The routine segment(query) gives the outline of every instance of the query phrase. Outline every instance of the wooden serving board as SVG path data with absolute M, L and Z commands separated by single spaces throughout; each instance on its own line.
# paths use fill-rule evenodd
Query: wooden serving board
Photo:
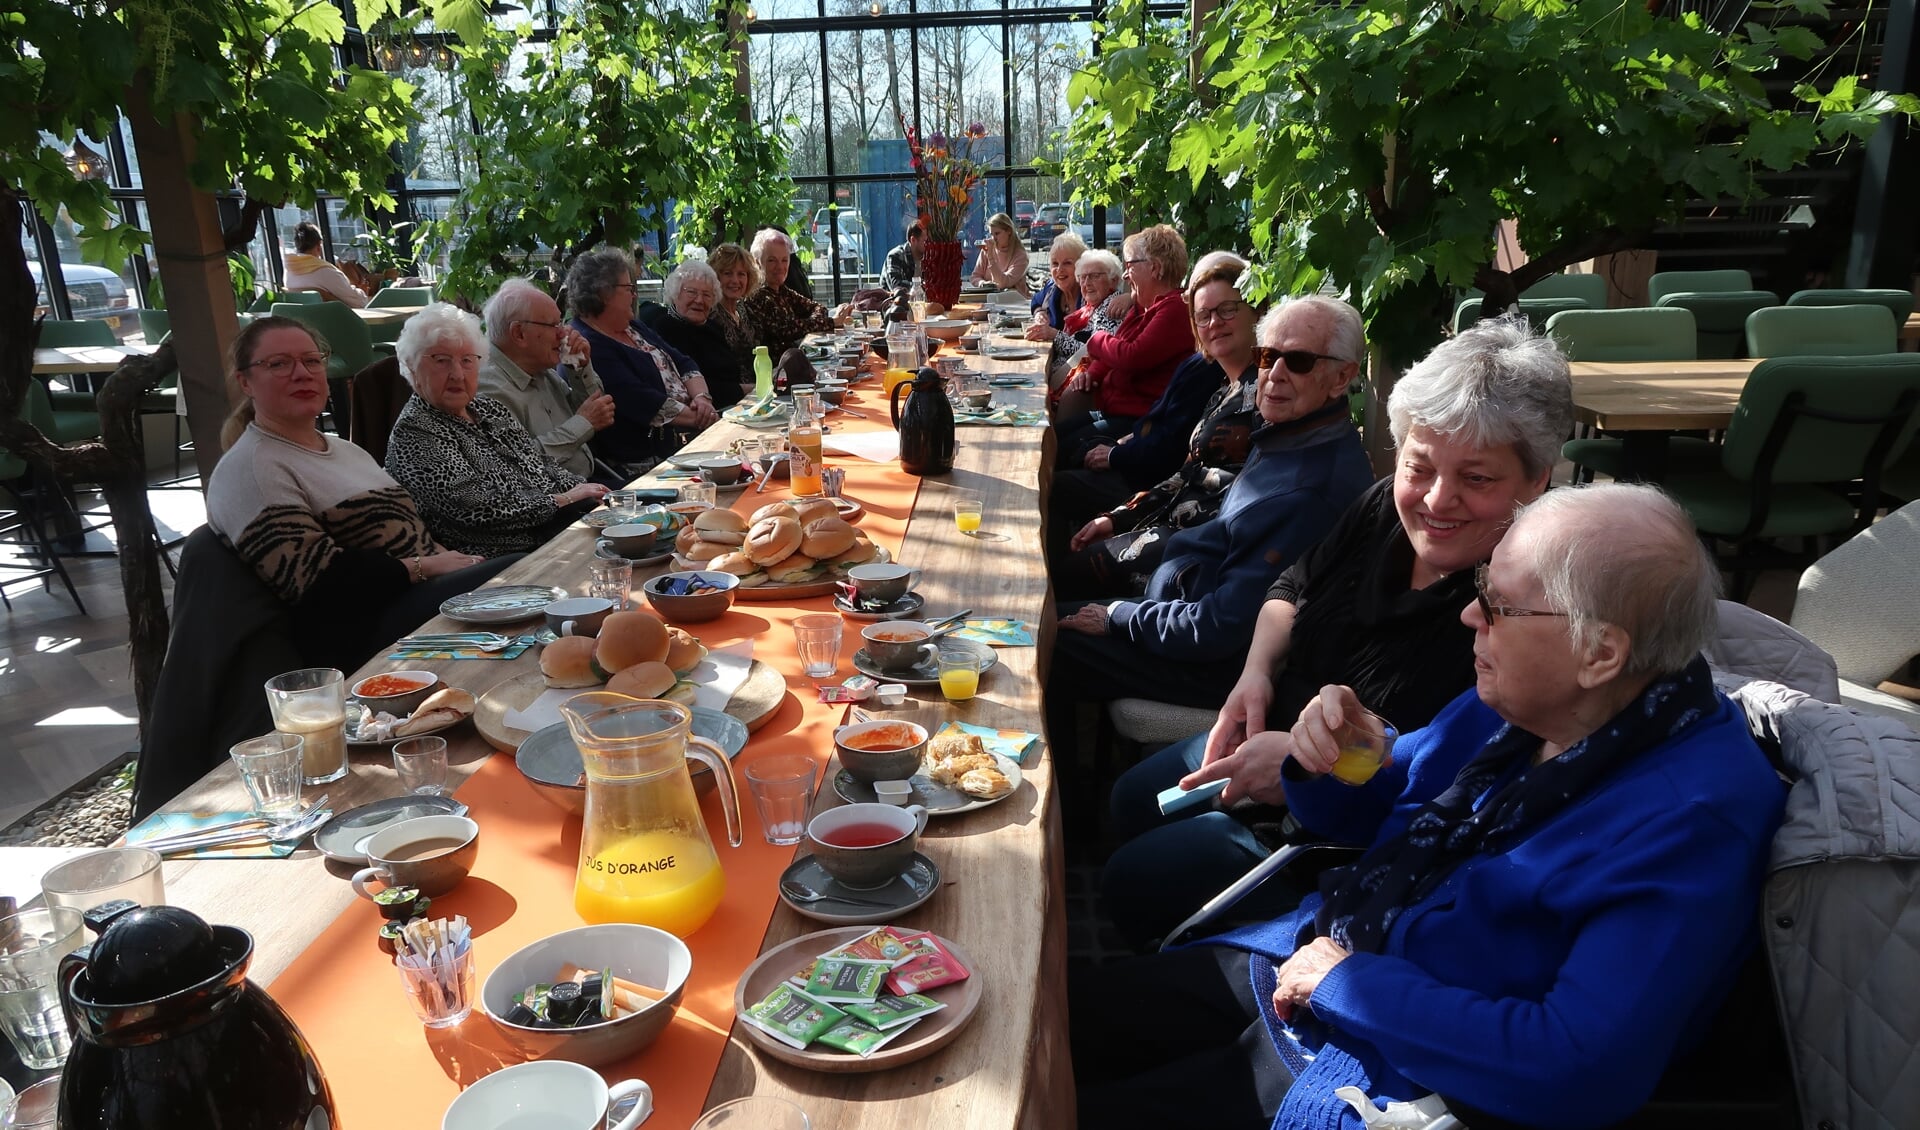
M 506 724 L 507 712 L 526 708 L 548 689 L 543 676 L 536 670 L 497 684 L 478 699 L 473 720 L 477 730 L 491 745 L 503 751 L 514 752 L 531 733 Z M 725 713 L 740 720 L 751 732 L 765 724 L 778 709 L 787 692 L 786 680 L 771 666 L 757 659 L 751 662 L 747 678 L 735 692 L 725 707 Z M 582 687 L 582 693 L 604 687 Z

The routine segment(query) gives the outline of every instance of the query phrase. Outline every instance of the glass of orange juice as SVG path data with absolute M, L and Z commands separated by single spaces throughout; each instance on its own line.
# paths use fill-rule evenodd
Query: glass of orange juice
M 942 649 L 938 657 L 939 682 L 944 696 L 948 701 L 965 701 L 975 697 L 978 691 L 981 660 L 971 652 Z
M 1381 768 L 1397 737 L 1397 731 L 1383 719 L 1370 712 L 1362 711 L 1359 716 L 1342 725 L 1334 735 L 1341 749 L 1330 772 L 1335 779 L 1345 784 L 1356 786 L 1365 784 Z
M 957 530 L 963 533 L 970 534 L 977 533 L 981 527 L 983 507 L 983 499 L 976 497 L 963 497 L 955 498 L 953 504 Z

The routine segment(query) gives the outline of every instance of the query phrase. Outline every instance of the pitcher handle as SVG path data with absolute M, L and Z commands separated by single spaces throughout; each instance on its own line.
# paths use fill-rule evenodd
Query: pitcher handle
M 896 383 L 888 394 L 889 412 L 892 425 L 897 431 L 900 424 L 900 396 L 902 387 L 911 386 L 912 380 L 903 380 Z
M 686 757 L 704 763 L 714 775 L 724 814 L 730 846 L 737 848 L 742 845 L 742 832 L 736 787 L 725 751 L 711 740 L 695 735 L 688 735 Z

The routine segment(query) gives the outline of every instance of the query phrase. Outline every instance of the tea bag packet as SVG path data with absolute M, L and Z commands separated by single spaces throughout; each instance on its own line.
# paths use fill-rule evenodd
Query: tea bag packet
M 851 1002 L 844 1009 L 849 1015 L 881 1031 L 888 1031 L 914 1023 L 923 1017 L 948 1007 L 945 1003 L 920 994 L 901 996 L 883 993 L 871 1003 Z
M 902 941 L 904 934 L 891 927 L 882 927 L 872 933 L 847 944 L 825 955 L 831 957 L 845 957 L 873 961 L 884 961 L 892 968 L 912 959 L 922 951 L 911 948 Z
M 923 951 L 920 955 L 894 969 L 887 978 L 887 989 L 897 996 L 905 996 L 965 980 L 971 972 L 931 934 L 908 935 L 903 941 Z
M 845 1020 L 847 1014 L 833 1005 L 815 998 L 804 991 L 783 982 L 764 998 L 749 1007 L 743 1015 L 743 1019 L 782 1042 L 797 1049 L 804 1049 L 824 1033 Z
M 907 1031 L 911 1022 L 884 1032 L 875 1029 L 856 1020 L 849 1019 L 834 1026 L 817 1039 L 820 1044 L 866 1058 Z
M 804 991 L 816 999 L 837 1004 L 844 1002 L 871 1002 L 879 993 L 892 967 L 891 962 L 828 957 L 816 961 Z

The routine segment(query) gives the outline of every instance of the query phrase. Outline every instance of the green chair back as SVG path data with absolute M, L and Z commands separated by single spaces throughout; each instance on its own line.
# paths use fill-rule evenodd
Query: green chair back
M 1748 316 L 1756 310 L 1778 305 L 1778 297 L 1767 291 L 1746 290 L 1742 291 L 1711 291 L 1668 293 L 1655 304 L 1657 308 L 1683 308 L 1692 312 L 1696 320 L 1697 355 L 1705 360 L 1743 357 L 1746 344 L 1745 329 Z
M 142 327 L 144 340 L 150 345 L 159 345 L 171 333 L 170 314 L 164 310 L 140 309 L 139 320 Z
M 1581 300 L 1588 309 L 1607 309 L 1609 302 L 1606 278 L 1601 275 L 1588 273 L 1584 274 L 1558 273 L 1539 279 L 1522 294 L 1522 299 L 1540 299 L 1569 298 Z
M 1722 469 L 1738 478 L 1752 479 L 1763 469 L 1773 483 L 1845 483 L 1879 471 L 1907 450 L 1920 417 L 1920 354 L 1892 354 L 1864 357 L 1799 357 L 1766 359 L 1757 364 L 1746 382 L 1722 444 Z
M 1662 298 L 1669 294 L 1691 292 L 1745 291 L 1754 288 L 1749 272 L 1738 269 L 1657 272 L 1650 277 L 1648 284 L 1647 305 L 1658 306 Z
M 1588 309 L 1588 303 L 1583 299 L 1572 297 L 1534 297 L 1530 292 L 1518 300 L 1518 310 L 1534 328 L 1543 326 L 1553 315 L 1566 310 Z M 1457 309 L 1454 320 L 1454 330 L 1457 334 L 1469 328 L 1481 320 L 1481 299 L 1470 298 L 1463 301 Z
M 1888 309 L 1897 324 L 1903 324 L 1914 310 L 1915 296 L 1912 291 L 1896 289 L 1866 288 L 1852 289 L 1835 288 L 1831 289 L 1809 289 L 1796 292 L 1789 296 L 1786 305 L 1793 306 L 1879 305 Z
M 1746 323 L 1747 355 L 1753 357 L 1820 356 L 1870 356 L 1897 352 L 1897 323 L 1885 305 L 1800 306 L 1789 305 L 1759 309 L 1749 315 Z
M 322 290 L 308 288 L 286 290 L 275 298 L 275 302 L 314 305 L 324 304 L 327 300 L 327 295 Z
M 1546 330 L 1570 359 L 1580 361 L 1641 361 L 1694 360 L 1697 355 L 1697 337 L 1694 316 L 1686 309 L 1627 309 L 1562 311 L 1547 320 Z
M 330 380 L 345 380 L 373 361 L 373 349 L 369 329 L 352 308 L 342 303 L 322 303 L 311 305 L 278 302 L 271 310 L 274 315 L 292 318 L 314 328 L 327 342 L 332 354 L 328 367 Z
M 380 290 L 372 296 L 369 306 L 377 308 L 404 307 L 423 307 L 431 304 L 433 299 L 431 287 L 389 287 Z
M 49 320 L 42 323 L 38 347 L 45 348 L 93 347 L 99 346 L 112 347 L 119 344 L 115 331 L 103 321 L 91 320 L 63 321 Z

